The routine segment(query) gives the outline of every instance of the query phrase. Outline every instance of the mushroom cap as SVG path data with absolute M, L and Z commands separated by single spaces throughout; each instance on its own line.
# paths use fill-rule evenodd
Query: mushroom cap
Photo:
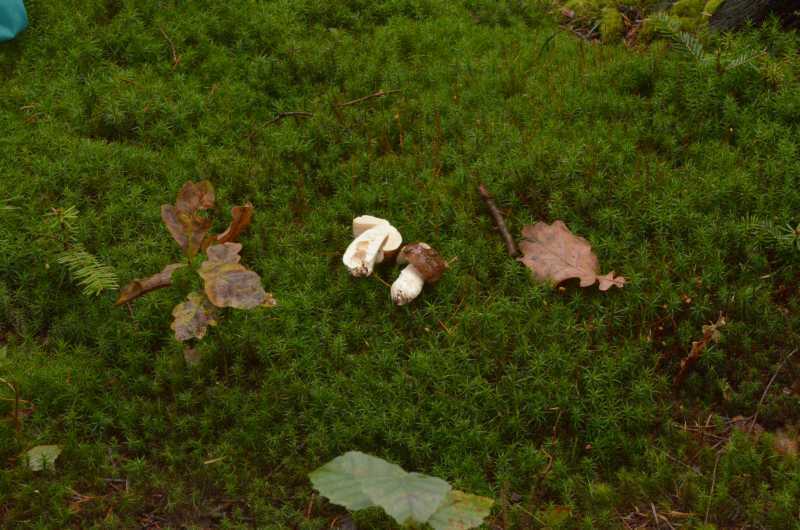
M 403 241 L 402 236 L 398 230 L 393 226 L 387 220 L 369 215 L 362 215 L 353 219 L 353 236 L 358 237 L 365 231 L 378 227 L 384 227 L 388 229 L 389 234 L 385 243 L 382 249 L 383 252 L 390 255 L 399 249 Z
M 423 242 L 418 242 L 405 245 L 398 255 L 397 261 L 400 265 L 407 263 L 414 266 L 426 282 L 433 283 L 439 280 L 447 267 L 447 264 L 440 254 L 429 245 Z
M 362 216 L 355 217 L 352 222 L 353 234 L 354 237 L 358 237 L 361 233 L 378 225 L 383 224 L 390 224 L 388 220 L 369 215 L 360 215 Z
M 369 276 L 372 272 L 373 268 L 376 263 L 380 263 L 383 259 L 383 249 L 389 235 L 389 225 L 382 224 L 362 233 L 349 244 L 342 258 L 343 263 L 347 266 L 353 276 L 359 277 L 364 276 Z

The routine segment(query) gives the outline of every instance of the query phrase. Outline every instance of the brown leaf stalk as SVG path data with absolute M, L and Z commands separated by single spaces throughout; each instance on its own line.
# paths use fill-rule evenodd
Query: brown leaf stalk
M 380 90 L 371 94 L 342 103 L 335 105 L 338 107 L 343 107 L 352 106 L 374 98 L 378 98 L 401 92 L 401 89 L 395 89 L 391 90 L 386 90 L 388 91 Z
M 497 229 L 505 243 L 509 256 L 513 258 L 519 256 L 520 254 L 515 242 L 508 229 L 502 214 L 496 205 L 492 196 L 483 184 L 478 185 L 478 191 L 486 204 L 490 214 L 494 221 Z

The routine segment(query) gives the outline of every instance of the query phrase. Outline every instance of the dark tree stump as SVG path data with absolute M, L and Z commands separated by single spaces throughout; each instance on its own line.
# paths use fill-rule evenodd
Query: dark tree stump
M 770 14 L 774 14 L 788 27 L 800 27 L 800 0 L 726 0 L 716 11 L 711 18 L 710 24 L 712 28 L 723 31 L 743 27 L 749 20 L 754 24 L 761 24 Z

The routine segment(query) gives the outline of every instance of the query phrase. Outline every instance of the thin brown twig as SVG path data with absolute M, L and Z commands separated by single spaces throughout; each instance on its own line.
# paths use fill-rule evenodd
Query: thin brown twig
M 672 461 L 685 467 L 689 470 L 703 477 L 703 474 L 692 466 L 674 457 L 665 450 L 660 450 L 666 457 Z
M 539 475 L 536 484 L 536 490 L 538 490 L 539 486 L 542 482 L 547 476 L 550 472 L 553 466 L 554 461 L 554 457 L 546 450 L 543 448 L 539 449 L 546 454 L 548 458 L 548 461 L 543 471 L 539 473 Z
M 175 69 L 179 64 L 181 60 L 181 56 L 177 53 L 176 48 L 173 42 L 162 27 L 159 27 L 159 30 L 164 37 L 168 42 L 171 50 L 172 58 L 172 69 Z
M 712 475 L 712 482 L 709 494 L 709 499 L 705 514 L 704 520 L 704 524 L 708 524 L 709 515 L 715 487 L 716 481 L 717 471 L 717 467 L 721 456 L 721 452 L 718 452 L 715 461 L 715 463 Z
M 495 223 L 497 229 L 504 241 L 510 257 L 516 257 L 520 254 L 515 242 L 508 229 L 502 214 L 496 205 L 491 195 L 483 184 L 479 184 L 478 189 L 479 193 L 483 199 Z
M 759 411 L 771 387 L 779 372 L 788 361 L 798 350 L 797 347 L 786 356 L 776 369 L 764 390 L 756 408 L 755 412 L 748 428 L 748 433 L 751 433 L 758 417 Z
M 657 529 L 660 530 L 661 527 L 657 512 L 656 511 L 654 503 L 651 502 L 650 504 L 653 516 L 656 526 Z
M 315 494 L 316 493 L 312 492 L 311 497 L 307 506 L 307 508 L 305 514 L 306 519 L 310 519 L 311 517 L 314 499 L 315 498 Z
M 372 276 L 385 286 L 391 289 L 391 285 L 377 274 L 373 274 Z
M 396 93 L 402 92 L 402 89 L 394 89 L 386 91 L 380 90 L 371 94 L 345 102 L 336 104 L 337 107 L 345 107 L 355 105 L 374 98 L 378 98 L 383 97 Z
M 313 117 L 313 113 L 305 111 L 288 111 L 284 112 L 280 112 L 271 120 L 266 123 L 267 126 L 280 121 L 287 117 L 304 118 L 308 118 Z
M 562 416 L 563 411 L 560 407 L 556 407 L 557 410 L 558 408 L 558 413 L 555 421 L 552 428 L 551 439 L 554 443 L 556 442 L 558 435 L 558 431 L 557 433 L 558 426 L 560 419 Z

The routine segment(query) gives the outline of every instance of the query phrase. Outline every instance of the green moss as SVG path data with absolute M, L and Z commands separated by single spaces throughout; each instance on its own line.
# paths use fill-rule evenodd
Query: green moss
M 659 19 L 651 16 L 644 19 L 639 27 L 638 38 L 641 41 L 646 43 L 651 41 L 658 37 L 664 23 Z
M 600 14 L 602 7 L 598 0 L 569 0 L 565 5 L 566 8 L 574 11 L 579 18 L 596 18 Z
M 603 41 L 608 42 L 612 42 L 620 40 L 625 35 L 625 26 L 623 16 L 616 7 L 606 7 L 602 9 L 601 15 L 600 30 Z
M 663 34 L 673 34 L 679 32 L 693 32 L 701 28 L 705 21 L 703 19 L 695 17 L 681 17 L 671 14 L 659 14 L 645 19 L 642 23 L 639 29 L 638 38 L 644 42 L 649 42 L 657 38 Z
M 660 31 L 675 32 L 681 31 L 692 32 L 700 30 L 707 22 L 709 16 L 708 9 L 715 10 L 723 0 L 679 0 L 668 13 L 663 13 L 646 18 L 643 22 L 639 34 L 641 39 L 649 41 L 656 37 Z
M 308 471 L 352 448 L 458 482 L 459 488 L 485 495 L 519 492 L 541 522 L 611 529 L 636 506 L 693 513 L 672 523 L 692 529 L 708 518 L 720 528 L 792 528 L 800 505 L 800 462 L 780 459 L 745 435 L 724 447 L 715 476 L 715 451 L 674 424 L 752 413 L 800 327 L 800 298 L 795 290 L 800 257 L 782 228 L 800 213 L 800 79 L 797 35 L 763 29 L 725 39 L 727 57 L 764 45 L 786 71 L 764 72 L 764 64 L 717 73 L 662 42 L 633 53 L 621 45 L 589 46 L 533 7 L 537 0 L 329 0 L 191 2 L 83 0 L 79 2 L 30 2 L 32 30 L 0 48 L 0 358 L 0 377 L 19 383 L 21 397 L 36 406 L 18 435 L 11 421 L 13 391 L 0 384 L 0 511 L 6 528 L 134 528 L 155 511 L 164 526 L 322 530 L 345 511 L 311 494 Z M 122 283 L 156 272 L 181 255 L 160 221 L 159 210 L 188 179 L 211 179 L 221 204 L 254 203 L 254 223 L 242 238 L 245 260 L 281 304 L 270 311 L 229 311 L 198 347 L 203 361 L 189 369 L 170 331 L 170 310 L 197 275 L 178 273 L 173 285 L 115 310 L 113 293 L 86 298 L 51 260 L 53 243 L 40 230 L 49 209 L 74 205 L 80 212 L 76 227 L 88 250 L 115 267 Z M 517 261 L 509 259 L 475 190 L 479 177 L 492 189 L 515 234 L 531 221 L 561 219 L 592 243 L 605 271 L 616 270 L 630 279 L 625 288 L 603 293 L 569 283 L 563 291 L 536 283 Z M 340 254 L 351 240 L 350 219 L 364 212 L 390 219 L 408 240 L 426 240 L 452 260 L 447 274 L 409 307 L 393 307 L 379 278 L 355 280 L 341 267 Z M 777 378 L 759 416 L 765 426 L 800 423 L 800 404 L 788 375 Z M 680 390 L 670 384 L 681 358 L 720 311 L 730 319 L 723 341 L 706 351 Z M 32 474 L 18 458 L 37 443 L 65 446 L 54 473 Z M 381 513 L 355 516 L 358 528 L 396 529 Z M 528 514 L 511 509 L 508 528 L 530 528 Z M 382 88 L 403 91 L 336 107 Z M 294 110 L 314 115 L 273 122 L 276 112 Z M 400 269 L 384 263 L 376 274 L 392 282 Z M 770 223 L 756 238 L 748 215 Z M 130 481 L 127 492 L 106 481 L 107 477 Z M 76 491 L 92 499 L 71 511 Z M 530 491 L 535 476 L 542 476 L 541 491 Z
M 671 13 L 679 17 L 700 17 L 705 6 L 706 0 L 679 0 L 672 6 Z
M 726 0 L 708 0 L 704 7 L 703 12 L 704 16 L 712 16 L 716 11 Z

